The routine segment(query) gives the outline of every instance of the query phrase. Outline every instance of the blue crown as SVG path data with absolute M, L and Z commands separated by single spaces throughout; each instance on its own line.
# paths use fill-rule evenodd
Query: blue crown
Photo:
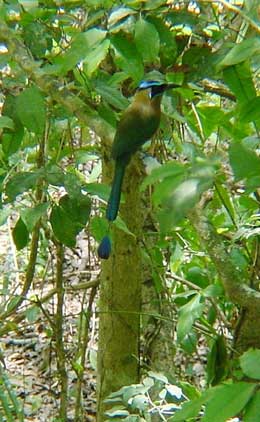
M 139 89 L 146 89 L 159 86 L 163 85 L 163 82 L 156 81 L 152 80 L 145 80 L 141 81 L 139 85 Z

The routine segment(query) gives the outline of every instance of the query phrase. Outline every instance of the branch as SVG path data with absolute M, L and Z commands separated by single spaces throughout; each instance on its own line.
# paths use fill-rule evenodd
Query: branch
M 207 92 L 215 94 L 233 101 L 236 101 L 236 97 L 223 83 L 214 81 L 209 79 L 204 79 L 197 84 L 202 87 L 205 92 Z
M 215 265 L 223 284 L 226 293 L 232 302 L 244 308 L 249 308 L 253 310 L 259 311 L 260 307 L 260 292 L 257 291 L 249 287 L 241 272 L 235 267 L 231 259 L 215 229 L 204 215 L 203 212 L 203 206 L 202 201 L 189 213 L 189 219 L 197 231 L 201 241 L 202 245 Z

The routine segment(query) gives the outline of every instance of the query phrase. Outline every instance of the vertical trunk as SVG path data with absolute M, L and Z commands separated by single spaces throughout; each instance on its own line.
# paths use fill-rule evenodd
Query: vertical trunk
M 113 227 L 112 255 L 109 260 L 103 263 L 101 280 L 99 309 L 100 313 L 98 365 L 98 422 L 105 420 L 104 413 L 106 407 L 103 402 L 107 395 L 125 385 L 136 383 L 139 377 L 139 341 L 140 319 L 141 293 L 142 274 L 141 257 L 139 242 L 142 226 L 142 215 L 139 188 L 141 177 L 141 173 L 137 163 L 138 159 L 134 158 L 127 168 L 123 188 L 125 203 L 120 205 L 121 215 L 130 230 L 134 235 L 130 235 Z

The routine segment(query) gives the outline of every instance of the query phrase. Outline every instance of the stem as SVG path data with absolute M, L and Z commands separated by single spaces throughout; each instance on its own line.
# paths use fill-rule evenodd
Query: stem
M 7 311 L 3 312 L 0 316 L 0 320 L 4 320 L 8 317 L 16 312 L 25 299 L 33 281 L 34 276 L 35 272 L 36 263 L 38 252 L 39 238 L 41 223 L 40 219 L 36 224 L 33 230 L 32 235 L 30 250 L 29 259 L 25 274 L 25 280 L 22 289 L 21 293 L 16 301 L 10 306 L 9 306 Z M 45 158 L 46 131 L 39 141 L 39 148 L 37 160 L 37 168 L 39 169 L 44 166 Z M 35 191 L 36 203 L 41 203 L 45 201 L 43 188 L 44 184 L 44 180 L 39 178 Z
M 57 303 L 55 331 L 56 350 L 57 358 L 57 368 L 60 379 L 60 404 L 59 415 L 61 422 L 67 421 L 67 414 L 68 398 L 67 394 L 68 388 L 68 378 L 66 368 L 66 357 L 63 338 L 63 312 L 64 298 L 63 275 L 63 268 L 64 252 L 63 245 L 57 242 L 56 247 L 56 256 L 57 260 L 56 267 L 56 279 L 57 299 Z
M 82 387 L 85 365 L 85 361 L 87 348 L 89 337 L 89 326 L 90 320 L 92 313 L 92 307 L 95 297 L 97 289 L 97 285 L 91 289 L 89 301 L 88 305 L 86 314 L 82 312 L 82 317 L 81 330 L 83 330 L 83 336 L 81 341 L 82 345 L 81 349 L 80 370 L 77 374 L 78 376 L 76 390 L 75 418 L 75 422 L 79 422 L 82 420 L 81 409 Z M 80 340 L 81 335 L 78 339 Z

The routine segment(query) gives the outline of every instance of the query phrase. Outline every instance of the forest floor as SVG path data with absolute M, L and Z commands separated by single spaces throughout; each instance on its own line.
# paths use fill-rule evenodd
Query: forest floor
M 2 371 L 10 382 L 24 412 L 26 422 L 51 422 L 56 420 L 59 406 L 59 380 L 57 370 L 55 343 L 51 321 L 55 321 L 56 297 L 52 296 L 49 301 L 40 305 L 33 305 L 33 300 L 42 298 L 54 289 L 54 276 L 51 271 L 53 254 L 48 250 L 49 269 L 37 272 L 36 280 L 24 303 L 16 315 L 11 315 L 10 320 L 16 320 L 17 315 L 24 315 L 20 323 L 8 329 L 0 339 L 0 356 Z M 96 280 L 98 273 L 98 267 L 96 262 L 89 266 L 89 243 L 86 238 L 80 237 L 74 250 L 66 249 L 64 271 L 64 282 L 66 290 L 64 308 L 64 342 L 66 354 L 69 395 L 69 404 L 68 421 L 74 421 L 74 410 L 77 380 L 77 375 L 73 367 L 73 361 L 77 355 L 79 342 L 77 329 L 81 310 L 88 306 L 88 297 L 83 290 L 77 288 L 78 284 Z M 18 294 L 17 282 L 22 283 L 23 275 L 18 269 L 24 260 L 24 252 L 16 253 L 8 227 L 2 226 L 2 232 L 0 236 L 0 268 L 2 275 L 2 291 L 6 290 L 6 295 L 2 295 L 0 304 L 4 304 L 7 296 Z M 96 388 L 95 357 L 97 346 L 97 319 L 95 315 L 96 304 L 93 304 L 88 340 L 86 364 L 82 389 L 82 400 L 84 404 L 84 414 L 82 421 L 94 421 L 96 409 Z M 40 255 L 37 260 L 41 261 Z

